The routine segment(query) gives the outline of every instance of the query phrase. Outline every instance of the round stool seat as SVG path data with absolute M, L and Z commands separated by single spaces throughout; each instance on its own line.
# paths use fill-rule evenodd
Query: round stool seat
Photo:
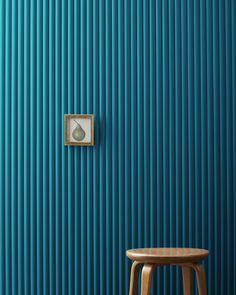
M 204 249 L 190 248 L 142 248 L 140 249 L 134 249 L 128 250 L 126 251 L 126 255 L 132 260 L 133 260 L 145 263 L 168 264 L 199 262 L 205 258 L 209 255 L 209 251 Z
M 133 262 L 131 270 L 129 295 L 137 295 L 139 271 L 142 267 L 141 295 L 150 295 L 151 289 L 152 274 L 156 267 L 167 265 L 173 265 L 180 266 L 182 270 L 184 293 L 186 295 L 193 295 L 192 273 L 193 269 L 196 272 L 199 295 L 207 295 L 206 278 L 204 267 L 201 261 L 209 255 L 209 251 L 204 249 L 192 248 L 142 248 L 140 249 L 131 249 L 126 251 L 126 254 Z

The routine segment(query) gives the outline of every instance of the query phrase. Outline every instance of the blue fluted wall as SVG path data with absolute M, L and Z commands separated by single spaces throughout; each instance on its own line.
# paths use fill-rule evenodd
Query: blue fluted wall
M 128 294 L 130 262 L 125 258 L 125 248 L 152 246 L 185 246 L 210 248 L 211 254 L 206 264 L 210 295 L 236 294 L 236 60 L 236 1 L 232 0 L 118 0 L 21 0 L 0 0 L 0 238 L 0 294 L 58 294 L 119 295 Z M 63 147 L 63 113 L 95 113 L 95 147 Z M 169 268 L 158 271 L 158 278 L 152 283 L 159 294 L 182 294 L 182 283 L 179 269 Z

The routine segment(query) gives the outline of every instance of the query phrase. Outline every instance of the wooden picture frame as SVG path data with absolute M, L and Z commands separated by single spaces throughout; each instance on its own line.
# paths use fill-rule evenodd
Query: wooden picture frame
M 64 117 L 64 145 L 67 146 L 93 146 L 94 144 L 94 115 L 92 114 L 65 114 Z

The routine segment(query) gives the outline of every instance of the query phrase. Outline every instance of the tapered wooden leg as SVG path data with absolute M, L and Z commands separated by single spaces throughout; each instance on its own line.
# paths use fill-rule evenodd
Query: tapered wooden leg
M 192 272 L 192 268 L 187 266 L 182 266 L 183 285 L 184 291 L 184 295 L 192 295 L 193 293 L 193 283 Z
M 204 267 L 202 264 L 198 264 L 194 266 L 195 272 L 196 272 L 197 280 L 199 295 L 207 295 L 207 294 L 206 277 Z
M 145 264 L 142 270 L 142 282 L 141 291 L 141 295 L 148 295 L 150 294 L 152 278 L 152 274 L 156 266 L 155 264 Z
M 142 263 L 134 261 L 132 265 L 131 271 L 130 282 L 130 286 L 129 295 L 135 295 L 137 294 L 138 280 L 139 275 L 139 271 L 142 265 Z

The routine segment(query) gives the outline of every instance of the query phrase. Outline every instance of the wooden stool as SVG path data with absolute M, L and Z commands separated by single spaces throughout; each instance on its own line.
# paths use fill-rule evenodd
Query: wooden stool
M 136 295 L 137 293 L 139 271 L 142 265 L 144 265 L 142 269 L 142 274 L 141 295 L 149 295 L 151 288 L 152 274 L 155 268 L 159 266 L 170 265 L 177 265 L 182 267 L 182 271 L 184 291 L 184 295 L 193 295 L 192 274 L 192 269 L 196 272 L 199 295 L 207 295 L 206 279 L 204 267 L 200 262 L 209 255 L 209 251 L 204 249 L 184 248 L 145 248 L 143 249 L 137 249 L 127 250 L 126 254 L 130 259 L 134 261 L 132 265 L 130 280 L 130 286 L 129 295 Z

